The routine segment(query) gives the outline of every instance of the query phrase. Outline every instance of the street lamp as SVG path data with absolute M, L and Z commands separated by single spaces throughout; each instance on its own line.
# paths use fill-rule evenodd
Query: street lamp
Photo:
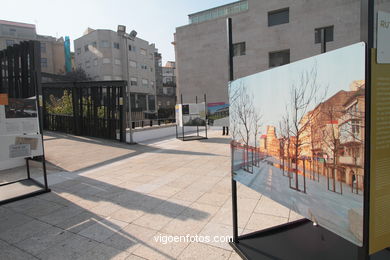
M 126 54 L 126 73 L 128 89 L 128 102 L 129 110 L 128 121 L 130 140 L 130 144 L 134 143 L 133 139 L 132 120 L 131 97 L 131 86 L 129 72 L 128 50 L 128 45 L 127 40 L 129 39 L 133 41 L 134 41 L 135 38 L 137 34 L 138 33 L 134 30 L 131 31 L 130 34 L 126 33 L 126 26 L 122 25 L 118 25 L 117 31 L 118 35 L 122 38 L 125 43 L 123 48 Z

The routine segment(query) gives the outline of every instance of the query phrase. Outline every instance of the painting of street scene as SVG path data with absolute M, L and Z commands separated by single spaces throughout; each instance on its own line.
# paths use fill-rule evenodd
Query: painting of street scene
M 365 43 L 358 43 L 353 45 L 292 63 L 236 80 L 229 84 L 231 142 L 234 179 L 293 210 L 321 226 L 362 247 L 363 231 L 364 154 L 365 76 Z

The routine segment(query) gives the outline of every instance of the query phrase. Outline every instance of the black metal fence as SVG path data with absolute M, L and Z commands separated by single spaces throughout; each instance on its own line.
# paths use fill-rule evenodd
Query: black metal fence
M 10 98 L 27 98 L 37 95 L 36 91 L 38 88 L 40 81 L 40 43 L 36 41 L 25 41 L 7 48 L 7 49 L 0 51 L 0 93 L 7 93 Z
M 132 127 L 133 129 L 138 128 L 150 127 L 167 125 L 174 124 L 175 124 L 175 118 L 167 118 L 163 119 L 150 119 L 138 120 L 132 121 Z
M 126 81 L 90 81 L 86 82 L 62 82 L 42 83 L 43 92 L 44 114 L 44 129 L 55 131 L 59 131 L 76 135 L 87 136 L 118 140 L 125 142 L 126 138 L 125 104 L 124 101 Z

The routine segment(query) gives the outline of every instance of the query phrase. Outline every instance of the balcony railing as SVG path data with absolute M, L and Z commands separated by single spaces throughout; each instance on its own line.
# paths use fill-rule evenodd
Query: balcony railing
M 340 156 L 338 159 L 339 163 L 342 164 L 355 165 L 355 158 L 354 158 L 350 156 Z M 362 166 L 362 161 L 360 157 L 357 157 L 356 160 L 356 166 Z

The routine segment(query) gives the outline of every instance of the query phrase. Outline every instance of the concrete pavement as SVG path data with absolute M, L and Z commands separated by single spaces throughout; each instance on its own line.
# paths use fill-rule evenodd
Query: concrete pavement
M 175 243 L 164 243 L 164 239 L 170 236 L 223 236 L 232 234 L 230 179 L 230 152 L 229 139 L 220 135 L 220 131 L 210 131 L 208 140 L 182 142 L 175 139 L 168 139 L 146 144 L 130 145 L 90 138 L 79 137 L 50 133 L 45 138 L 46 159 L 55 166 L 48 177 L 53 192 L 5 205 L 0 207 L 0 259 L 200 259 L 239 259 L 226 242 L 207 241 L 199 242 L 182 241 Z M 247 233 L 297 219 L 299 215 L 242 185 L 238 185 L 239 233 Z

